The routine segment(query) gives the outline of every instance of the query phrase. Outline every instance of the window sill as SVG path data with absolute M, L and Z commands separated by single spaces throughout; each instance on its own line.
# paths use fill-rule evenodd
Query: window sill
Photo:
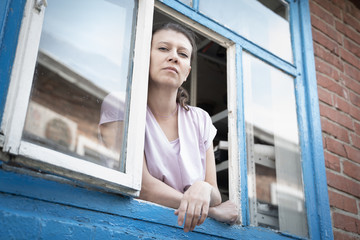
M 84 209 L 91 212 L 97 212 L 108 215 L 116 216 L 136 221 L 138 223 L 141 221 L 154 224 L 161 225 L 166 229 L 190 236 L 193 234 L 203 234 L 209 236 L 236 239 L 255 239 L 259 238 L 266 239 L 289 239 L 289 237 L 267 229 L 252 227 L 243 227 L 238 225 L 230 226 L 209 218 L 200 226 L 196 226 L 194 233 L 183 233 L 182 228 L 177 225 L 177 216 L 174 215 L 174 209 L 161 206 L 148 202 L 112 193 L 99 191 L 82 187 L 76 186 L 69 181 L 65 181 L 61 182 L 42 178 L 34 174 L 31 176 L 27 174 L 5 170 L 3 164 L 0 164 L 0 193 L 15 195 L 16 196 L 29 198 L 35 201 L 46 202 L 76 209 Z

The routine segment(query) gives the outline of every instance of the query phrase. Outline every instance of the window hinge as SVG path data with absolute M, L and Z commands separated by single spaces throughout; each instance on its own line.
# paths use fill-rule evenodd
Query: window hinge
M 35 0 L 35 6 L 34 6 L 36 10 L 39 10 L 37 11 L 41 12 L 43 7 L 47 7 L 47 0 Z

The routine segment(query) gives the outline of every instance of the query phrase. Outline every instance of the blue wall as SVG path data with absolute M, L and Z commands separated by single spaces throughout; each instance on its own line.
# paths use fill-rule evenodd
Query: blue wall
M 57 181 L 49 180 L 46 174 L 37 173 L 21 168 L 8 167 L 4 162 L 0 162 L 0 220 L 1 224 L 0 233 L 0 239 L 273 239 L 287 239 L 287 237 L 265 229 L 252 227 L 230 226 L 208 218 L 203 225 L 196 227 L 195 231 L 190 233 L 184 233 L 181 227 L 177 226 L 177 218 L 174 214 L 174 210 L 123 196 L 104 192 L 94 189 L 90 190 L 80 186 L 72 181 L 57 177 Z

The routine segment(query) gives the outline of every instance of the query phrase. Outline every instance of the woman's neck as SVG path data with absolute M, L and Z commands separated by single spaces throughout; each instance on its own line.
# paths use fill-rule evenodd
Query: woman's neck
M 150 109 L 155 116 L 156 117 L 168 117 L 173 116 L 175 112 L 176 114 L 177 105 L 176 101 L 177 93 L 177 89 L 176 91 L 166 88 L 162 88 L 149 86 L 148 95 L 148 105 Z

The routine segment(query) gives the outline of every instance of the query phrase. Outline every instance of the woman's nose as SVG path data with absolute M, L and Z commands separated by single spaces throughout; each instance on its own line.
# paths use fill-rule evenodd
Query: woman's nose
M 169 52 L 168 61 L 177 63 L 178 61 L 178 57 L 176 52 L 175 51 L 171 51 Z

